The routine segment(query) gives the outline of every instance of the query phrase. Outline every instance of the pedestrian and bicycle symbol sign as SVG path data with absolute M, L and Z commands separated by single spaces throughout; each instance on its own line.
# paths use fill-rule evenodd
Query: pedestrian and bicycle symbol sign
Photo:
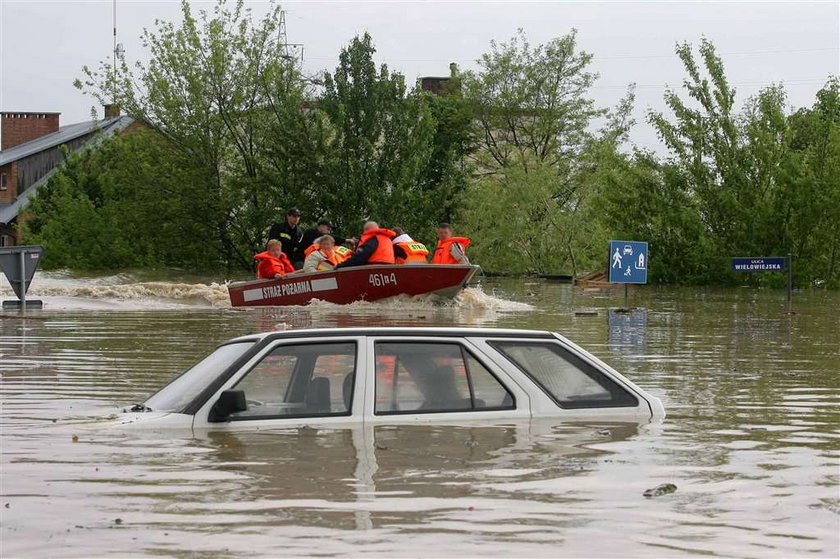
M 648 242 L 610 240 L 609 283 L 622 283 L 643 284 L 647 283 L 648 255 Z

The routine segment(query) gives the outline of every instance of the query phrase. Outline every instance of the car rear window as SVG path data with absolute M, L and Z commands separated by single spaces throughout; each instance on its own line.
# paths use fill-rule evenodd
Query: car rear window
M 612 407 L 634 407 L 638 405 L 638 398 L 586 361 L 566 350 L 556 343 L 534 342 L 491 342 L 490 344 L 526 374 L 549 395 L 561 407 L 570 409 Z

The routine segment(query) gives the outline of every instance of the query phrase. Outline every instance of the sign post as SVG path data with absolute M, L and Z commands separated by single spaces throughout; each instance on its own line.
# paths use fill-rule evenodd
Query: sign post
M 610 240 L 609 252 L 609 267 L 608 282 L 613 283 L 623 283 L 625 292 L 625 307 L 628 307 L 628 284 L 647 284 L 648 254 L 648 242 Z
M 787 280 L 788 278 L 787 287 L 787 310 L 789 314 L 792 310 L 792 257 L 791 253 L 788 253 L 787 258 Z
M 737 272 L 778 272 L 787 271 L 787 299 L 786 297 L 787 310 L 790 314 L 792 306 L 792 256 L 789 252 L 787 257 L 739 257 L 731 259 L 731 270 Z
M 43 308 L 42 300 L 26 300 L 26 293 L 37 268 L 40 262 L 43 251 L 43 247 L 39 245 L 25 246 L 0 247 L 0 267 L 6 276 L 13 290 L 18 297 L 18 301 L 10 300 L 2 302 L 2 308 L 19 308 L 23 311 L 27 308 Z

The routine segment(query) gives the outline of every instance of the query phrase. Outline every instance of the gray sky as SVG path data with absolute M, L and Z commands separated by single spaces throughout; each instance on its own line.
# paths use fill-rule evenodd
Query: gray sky
M 784 82 L 791 107 L 809 106 L 830 73 L 840 73 L 840 1 L 819 2 L 678 2 L 674 1 L 622 2 L 285 2 L 289 43 L 303 43 L 306 72 L 335 67 L 340 48 L 355 35 L 369 31 L 377 47 L 379 60 L 402 72 L 411 84 L 417 76 L 447 75 L 450 60 L 468 69 L 493 40 L 506 40 L 522 27 L 533 45 L 578 28 L 580 47 L 596 55 L 593 69 L 602 75 L 591 94 L 603 106 L 613 106 L 631 81 L 637 83 L 636 126 L 630 138 L 641 146 L 656 149 L 659 144 L 652 129 L 643 120 L 647 108 L 661 109 L 665 84 L 678 86 L 685 75 L 672 50 L 676 41 L 698 42 L 703 35 L 713 41 L 723 57 L 728 77 L 737 88 L 739 102 L 773 82 Z M 94 66 L 112 50 L 112 1 L 78 1 L 0 0 L 0 110 L 60 111 L 62 125 L 87 120 L 94 101 L 71 86 L 84 64 Z M 179 2 L 171 0 L 117 1 L 118 35 L 130 61 L 145 57 L 139 38 L 143 28 L 153 26 L 155 19 L 176 20 L 180 17 Z M 266 11 L 266 2 L 246 2 L 258 16 Z M 193 2 L 195 8 L 211 8 L 214 2 Z

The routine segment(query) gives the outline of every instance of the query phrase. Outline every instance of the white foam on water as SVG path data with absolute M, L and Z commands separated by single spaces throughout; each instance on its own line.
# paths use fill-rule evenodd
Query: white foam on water
M 87 278 L 68 278 L 66 272 L 51 272 L 37 275 L 27 292 L 27 298 L 40 298 L 52 308 L 67 309 L 105 309 L 109 308 L 132 309 L 156 309 L 194 307 L 207 307 L 222 308 L 230 306 L 229 298 L 226 284 L 213 282 L 209 284 L 160 281 L 138 282 L 131 274 L 119 274 L 111 276 Z M 11 287 L 4 278 L 0 285 L 0 297 L 14 297 Z
M 500 311 L 518 311 L 522 312 L 535 310 L 534 306 L 527 303 L 514 301 L 505 299 L 486 293 L 479 287 L 471 287 L 462 291 L 454 300 L 458 306 L 468 308 L 485 308 Z

